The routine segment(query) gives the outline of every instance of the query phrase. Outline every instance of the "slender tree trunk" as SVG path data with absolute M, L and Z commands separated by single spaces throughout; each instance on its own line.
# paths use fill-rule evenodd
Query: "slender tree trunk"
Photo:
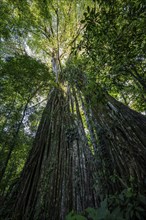
M 23 123 L 23 121 L 25 117 L 26 112 L 28 108 L 28 106 L 33 97 L 35 96 L 38 91 L 41 87 L 40 85 L 30 96 L 26 101 L 26 103 L 24 107 L 23 108 L 22 115 L 20 119 L 16 124 L 15 127 L 16 127 L 14 130 L 14 124 L 11 128 L 11 129 L 13 133 L 12 141 L 11 139 L 9 142 L 9 146 L 8 153 L 5 160 L 3 165 L 1 169 L 0 170 L 0 183 L 1 183 L 4 176 L 5 176 L 5 171 L 6 173 L 7 166 L 11 158 L 12 153 L 17 143 L 17 142 L 19 135 L 20 130 Z M 3 153 L 5 149 L 5 145 L 3 145 L 0 153 L 3 154 Z M 13 105 L 15 103 L 15 99 L 14 101 Z M 19 112 L 21 110 L 20 108 Z
M 24 108 L 22 116 L 20 121 L 18 125 L 17 126 L 16 131 L 14 133 L 12 141 L 9 147 L 9 150 L 3 166 L 1 170 L 0 177 L 0 182 L 1 182 L 5 174 L 6 169 L 9 161 L 11 157 L 11 155 L 15 146 L 17 142 L 18 135 L 22 124 L 23 120 L 24 119 L 28 104 L 29 103 L 27 103 Z M 4 151 L 4 148 L 3 149 Z

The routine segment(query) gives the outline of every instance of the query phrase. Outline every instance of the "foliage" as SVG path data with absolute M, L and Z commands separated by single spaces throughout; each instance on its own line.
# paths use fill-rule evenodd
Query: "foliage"
M 87 12 L 84 13 L 85 18 L 81 21 L 86 27 L 84 35 L 82 44 L 88 54 L 88 58 L 92 58 L 95 71 L 96 71 L 96 79 L 99 84 L 103 87 L 107 89 L 113 96 L 139 111 L 144 112 L 146 107 L 145 104 L 146 80 L 145 67 L 146 61 L 145 52 L 146 42 L 145 35 L 146 31 L 144 15 L 145 7 L 144 1 L 139 0 L 135 1 L 120 1 L 95 1 L 96 3 L 94 7 L 88 7 Z
M 31 145 L 43 107 L 41 104 L 42 100 L 46 98 L 49 88 L 47 89 L 51 80 L 53 80 L 49 73 L 48 69 L 45 65 L 38 61 L 32 58 L 27 55 L 18 55 L 16 56 L 6 57 L 4 62 L 2 62 L 0 75 L 1 77 L 0 87 L 1 91 L 0 98 L 0 102 L 1 106 L 0 111 L 1 118 L 0 127 L 1 132 L 0 135 L 0 148 L 1 154 L 0 158 L 1 162 L 1 172 L 0 179 L 3 178 L 1 185 L 1 193 L 5 193 L 5 189 L 7 191 L 9 187 L 15 180 L 19 175 L 22 169 Z
M 84 213 L 83 213 L 79 215 L 72 211 L 66 216 L 66 220 L 85 220 L 89 219 L 94 220 L 144 220 L 146 216 L 146 212 L 145 208 L 146 202 L 146 197 L 140 194 L 137 195 L 136 193 L 132 192 L 132 188 L 129 188 L 124 190 L 119 194 L 111 195 L 107 197 L 100 203 L 100 207 L 97 209 L 93 208 L 89 208 L 85 209 Z

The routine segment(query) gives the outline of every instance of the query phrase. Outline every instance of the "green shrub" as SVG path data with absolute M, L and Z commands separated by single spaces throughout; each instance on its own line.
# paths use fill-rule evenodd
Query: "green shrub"
M 119 194 L 111 195 L 106 198 L 100 203 L 100 207 L 97 209 L 89 207 L 90 208 L 85 209 L 83 213 L 79 214 L 78 214 L 73 211 L 72 211 L 67 215 L 65 220 L 142 220 L 146 219 L 146 197 L 140 194 L 137 194 L 133 192 L 131 188 L 129 188 L 124 190 Z

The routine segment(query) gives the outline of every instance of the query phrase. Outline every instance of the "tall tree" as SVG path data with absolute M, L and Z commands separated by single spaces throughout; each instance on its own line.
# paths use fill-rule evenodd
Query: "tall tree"
M 106 91 L 113 85 L 107 77 L 108 73 L 113 80 L 119 74 L 124 83 L 136 85 L 137 80 L 142 87 L 138 90 L 141 95 L 145 83 L 143 73 L 145 58 L 140 47 L 141 43 L 134 38 L 130 41 L 123 28 L 126 28 L 124 14 L 130 23 L 132 9 L 139 6 L 131 5 L 131 1 L 125 4 L 116 1 L 115 5 L 111 0 L 111 10 L 107 1 L 92 2 L 85 1 L 65 2 L 60 0 L 44 1 L 26 1 L 27 4 L 8 0 L 3 2 L 3 7 L 7 2 L 13 11 L 13 18 L 17 21 L 14 32 L 12 26 L 8 25 L 14 36 L 5 35 L 4 28 L 2 30 L 2 43 L 6 42 L 8 37 L 11 42 L 15 42 L 15 35 L 22 40 L 20 44 L 24 46 L 22 51 L 38 58 L 52 69 L 52 86 L 50 86 L 47 104 L 43 112 L 35 137 L 32 148 L 19 179 L 13 187 L 7 197 L 6 204 L 7 208 L 12 206 L 10 212 L 6 212 L 2 215 L 13 219 L 32 220 L 38 219 L 63 220 L 68 212 L 73 209 L 78 212 L 82 211 L 89 206 L 98 208 L 101 196 L 105 196 L 111 193 L 119 192 L 125 188 L 131 187 L 138 192 L 144 193 L 145 188 L 146 168 L 145 162 L 146 158 L 146 117 L 138 113 L 116 100 L 110 95 L 116 92 L 120 97 L 120 92 L 117 81 L 114 85 L 114 89 L 109 89 L 110 94 Z M 36 72 L 43 65 L 37 61 L 33 67 L 33 58 L 27 67 L 35 70 L 37 79 L 33 83 L 37 85 L 44 72 L 44 77 L 48 74 L 45 70 Z M 22 86 L 24 78 L 31 80 L 32 71 L 26 71 L 26 67 L 22 62 L 22 73 L 25 77 L 19 81 Z M 33 86 L 30 81 L 30 87 L 25 85 L 24 96 Z M 128 40 L 128 45 L 132 44 L 129 57 L 126 46 Z M 120 71 L 121 65 L 128 74 L 128 78 Z M 142 52 L 142 61 L 137 63 L 138 54 Z M 121 19 L 123 26 L 121 35 L 119 24 L 119 19 Z M 114 40 L 117 34 L 122 37 L 122 41 Z M 84 13 L 85 19 L 81 21 L 83 12 L 86 6 L 88 11 Z M 138 33 L 143 40 L 143 33 L 138 29 Z M 108 37 L 106 38 L 105 31 L 109 28 Z M 14 71 L 18 72 L 20 65 L 16 66 L 18 70 L 13 67 Z M 136 29 L 139 22 L 134 22 Z M 133 28 L 129 30 L 132 37 Z M 11 154 L 11 148 L 14 144 L 8 147 Z M 141 26 L 143 23 L 143 17 L 141 17 Z M 30 13 L 24 17 L 26 11 Z M 27 95 L 28 101 L 31 96 Z M 139 0 L 137 4 L 142 5 Z M 6 20 L 10 19 L 9 14 Z M 7 56 L 3 52 L 3 57 Z M 22 61 L 27 61 L 26 57 Z M 134 71 L 139 71 L 138 75 Z M 27 106 L 23 106 L 25 111 Z M 44 84 L 43 88 L 48 86 Z M 5 170 L 7 165 L 5 162 Z

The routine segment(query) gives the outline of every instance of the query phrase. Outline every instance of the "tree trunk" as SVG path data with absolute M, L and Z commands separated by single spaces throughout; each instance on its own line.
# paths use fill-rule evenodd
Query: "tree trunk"
M 103 189 L 102 189 L 105 194 L 113 193 L 124 187 L 137 187 L 136 190 L 144 192 L 146 185 L 146 146 L 146 117 L 132 110 L 123 104 L 117 101 L 113 98 L 107 94 L 105 94 L 100 101 L 98 95 L 94 97 L 94 101 L 92 103 L 92 98 L 88 99 L 88 108 L 90 108 L 92 113 L 92 120 L 96 126 L 98 123 L 98 127 L 94 129 L 98 137 L 98 141 L 99 145 L 97 153 L 102 158 L 104 166 L 101 168 L 104 170 L 105 176 L 103 180 L 101 180 L 106 186 L 102 185 Z
M 144 187 L 144 180 L 146 176 L 146 118 L 140 114 L 130 109 L 106 94 L 102 96 L 100 101 L 96 94 L 91 97 L 82 96 L 73 88 L 68 91 L 64 92 L 60 89 L 55 88 L 50 92 L 47 105 L 43 113 L 42 117 L 31 152 L 22 173 L 19 181 L 13 190 L 12 195 L 14 199 L 13 214 L 14 219 L 18 220 L 64 220 L 66 215 L 69 211 L 74 210 L 79 212 L 88 207 L 98 207 L 98 197 L 99 193 L 103 195 L 119 191 L 124 188 L 135 184 L 140 192 Z
M 10 144 L 8 153 L 4 162 L 4 164 L 1 169 L 0 176 L 0 184 L 5 174 L 9 160 L 10 160 L 11 156 L 17 142 L 18 137 L 20 129 L 22 125 L 25 115 L 28 105 L 28 103 L 26 103 L 26 105 L 24 107 L 22 116 L 18 124 L 17 126 L 16 124 L 16 130 L 14 132 L 13 139 L 11 140 L 11 144 Z M 2 151 L 6 150 L 4 148 L 4 145 L 1 152 L 1 153 L 3 153 Z
M 90 162 L 93 156 L 90 151 L 88 143 L 85 143 L 85 133 L 83 134 L 81 125 L 77 126 L 76 120 L 74 119 L 73 114 L 70 110 L 69 102 L 60 89 L 53 89 L 50 94 L 48 102 L 43 114 L 36 136 L 32 150 L 23 171 L 19 182 L 16 186 L 15 192 L 14 219 L 28 219 L 32 220 L 35 219 L 64 220 L 67 213 L 73 209 L 79 211 L 81 211 L 89 206 L 97 206 L 98 202 L 96 193 L 93 187 L 93 180 L 91 171 L 93 166 Z

